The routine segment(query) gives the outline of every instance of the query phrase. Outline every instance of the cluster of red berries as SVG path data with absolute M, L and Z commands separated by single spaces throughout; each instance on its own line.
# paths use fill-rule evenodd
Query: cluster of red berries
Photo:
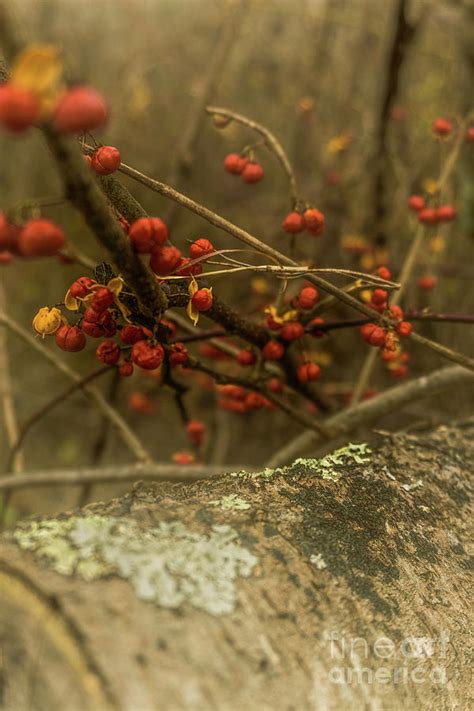
M 408 205 L 410 209 L 417 213 L 419 222 L 428 225 L 435 225 L 444 222 L 448 222 L 454 220 L 457 214 L 455 207 L 449 204 L 442 205 L 435 208 L 426 207 L 426 202 L 422 195 L 411 195 L 408 199 Z
M 78 134 L 96 130 L 104 125 L 108 117 L 108 109 L 106 103 L 101 94 L 91 87 L 83 86 L 75 86 L 64 92 L 60 97 L 50 116 L 50 121 L 54 129 L 61 133 Z M 13 133 L 20 134 L 24 132 L 40 120 L 42 109 L 40 101 L 35 92 L 23 89 L 10 81 L 0 86 L 0 125 Z
M 218 387 L 219 396 L 218 403 L 219 408 L 230 411 L 243 414 L 253 410 L 259 410 L 264 408 L 272 410 L 274 407 L 273 403 L 260 393 L 242 387 L 237 385 L 223 385 Z
M 261 165 L 256 160 L 252 160 L 236 153 L 232 153 L 227 155 L 224 161 L 224 167 L 227 172 L 233 175 L 240 175 L 243 181 L 250 184 L 260 182 L 264 176 L 264 171 Z
M 296 211 L 289 212 L 282 223 L 283 228 L 287 233 L 296 234 L 305 230 L 314 236 L 320 236 L 324 230 L 325 224 L 325 216 L 320 210 L 313 208 L 308 208 L 303 213 Z
M 63 230 L 51 220 L 40 218 L 31 219 L 20 227 L 10 222 L 4 213 L 0 213 L 0 263 L 9 263 L 15 256 L 27 258 L 36 257 L 46 257 L 55 255 L 65 245 L 65 238 Z

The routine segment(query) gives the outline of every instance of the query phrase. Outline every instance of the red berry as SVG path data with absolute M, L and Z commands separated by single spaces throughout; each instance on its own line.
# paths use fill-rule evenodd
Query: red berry
M 391 278 L 391 274 L 390 270 L 386 267 L 384 266 L 380 266 L 376 271 L 375 273 L 381 278 L 386 280 L 390 280 Z
M 144 340 L 144 334 L 143 329 L 139 326 L 132 324 L 126 324 L 120 331 L 119 335 L 122 342 L 127 345 L 132 345 L 138 342 Z
M 46 219 L 39 218 L 31 220 L 25 224 L 18 237 L 18 249 L 22 256 L 28 257 L 51 256 L 57 253 L 64 245 L 65 239 L 62 229 L 51 221 Z
M 307 286 L 303 288 L 300 292 L 297 299 L 297 303 L 299 308 L 306 309 L 310 309 L 314 307 L 318 300 L 319 294 L 316 288 Z
M 159 218 L 154 218 L 144 217 L 137 220 L 129 227 L 129 237 L 135 250 L 139 253 L 151 253 L 164 244 L 168 238 L 169 234 L 166 224 Z
M 4 213 L 0 211 L 0 250 L 6 250 L 14 252 L 17 251 L 17 247 L 18 237 L 20 230 L 17 226 L 10 223 Z
M 393 318 L 397 320 L 402 320 L 404 316 L 404 313 L 401 307 L 397 305 L 392 305 L 394 306 L 390 306 L 390 311 Z
M 376 326 L 375 327 L 368 338 L 368 343 L 373 346 L 377 347 L 381 347 L 385 345 L 386 337 L 384 329 L 380 327 Z
M 391 376 L 397 379 L 402 379 L 407 376 L 408 371 L 408 367 L 405 365 L 401 365 L 396 368 L 390 370 Z
M 247 409 L 260 409 L 266 406 L 267 401 L 266 401 L 265 397 L 254 391 L 250 391 L 246 396 L 245 400 L 245 404 Z
M 187 434 L 191 442 L 194 446 L 199 447 L 202 443 L 204 438 L 205 430 L 205 426 L 203 422 L 196 420 L 191 420 L 187 423 L 186 430 Z
M 189 452 L 184 451 L 175 452 L 172 456 L 172 459 L 175 464 L 182 465 L 190 465 L 195 462 L 195 458 L 193 454 Z
M 433 122 L 432 127 L 433 132 L 439 136 L 446 136 L 450 134 L 453 128 L 452 122 L 447 119 L 443 118 L 438 118 Z
M 164 350 L 160 344 L 156 344 L 154 345 L 144 340 L 134 344 L 132 348 L 132 359 L 135 364 L 145 370 L 155 370 L 161 363 L 164 356 Z
M 226 171 L 232 174 L 241 174 L 247 164 L 247 159 L 235 153 L 231 153 L 225 158 L 224 163 L 224 167 Z
M 260 182 L 264 176 L 264 172 L 262 166 L 258 162 L 254 161 L 249 161 L 245 166 L 241 174 L 244 181 L 245 182 L 250 184 Z
M 97 312 L 102 312 L 107 310 L 114 302 L 114 295 L 108 288 L 104 287 L 100 287 L 94 291 L 93 296 L 89 306 Z
M 83 276 L 78 278 L 71 286 L 69 290 L 71 295 L 76 298 L 83 298 L 88 295 L 90 291 L 90 287 L 95 283 L 90 277 Z
M 408 205 L 410 209 L 417 212 L 425 208 L 425 200 L 423 196 L 417 195 L 413 195 L 408 198 Z
M 409 337 L 412 331 L 412 324 L 406 321 L 400 321 L 402 322 L 398 323 L 396 328 L 398 335 L 402 337 Z
M 291 341 L 296 340 L 300 338 L 304 335 L 304 327 L 301 323 L 294 321 L 289 321 L 283 324 L 280 334 L 283 339 L 287 341 Z
M 190 265 L 192 259 L 185 257 L 180 260 L 176 273 L 176 274 L 182 276 L 188 276 L 201 274 L 203 269 L 201 263 Z
M 262 355 L 265 360 L 270 360 L 272 361 L 281 359 L 284 354 L 285 350 L 283 345 L 277 341 L 269 340 L 262 349 Z
M 122 377 L 130 377 L 133 373 L 134 368 L 132 363 L 127 361 L 128 362 L 125 362 L 119 366 L 119 372 Z
M 456 210 L 453 205 L 443 205 L 436 209 L 437 222 L 451 221 L 456 218 Z
M 474 142 L 474 127 L 469 127 L 466 133 L 466 137 L 465 138 L 466 142 L 470 143 Z
M 380 356 L 383 362 L 390 362 L 396 359 L 397 355 L 396 351 L 383 348 L 380 352 Z
M 289 233 L 298 233 L 304 230 L 306 226 L 305 218 L 298 212 L 294 211 L 288 214 L 285 218 L 282 225 L 284 230 Z
M 418 218 L 419 222 L 425 224 L 430 225 L 435 225 L 438 221 L 437 211 L 432 208 L 424 208 L 418 212 Z
M 171 367 L 187 365 L 189 358 L 188 352 L 186 346 L 182 343 L 176 343 L 172 345 L 172 349 L 169 355 L 169 363 Z
M 195 309 L 200 312 L 204 312 L 209 310 L 212 308 L 213 300 L 212 293 L 210 289 L 206 288 L 202 288 L 197 290 L 191 298 L 192 304 Z
M 105 340 L 97 347 L 96 351 L 96 355 L 98 359 L 108 365 L 115 365 L 118 361 L 120 357 L 120 349 L 118 345 L 115 341 L 111 340 Z
M 238 352 L 236 358 L 238 363 L 243 366 L 249 366 L 255 364 L 256 360 L 256 354 L 251 350 L 243 349 Z
M 15 133 L 21 133 L 25 131 L 40 118 L 40 106 L 38 101 L 34 94 L 12 84 L 6 84 L 0 85 L 0 125 Z
M 383 289 L 375 289 L 372 294 L 371 300 L 372 304 L 377 305 L 382 305 L 386 303 L 389 295 L 387 291 Z
M 69 352 L 78 352 L 84 349 L 86 342 L 86 337 L 84 333 L 80 328 L 66 324 L 64 324 L 56 331 L 55 335 L 56 345 L 63 350 Z
M 306 225 L 308 231 L 315 236 L 319 236 L 323 232 L 325 225 L 325 217 L 323 213 L 319 210 L 314 208 L 308 208 L 304 213 L 304 217 Z
M 300 382 L 305 383 L 317 380 L 320 377 L 321 371 L 320 367 L 315 363 L 304 363 L 298 367 L 297 372 L 297 377 Z
M 417 282 L 418 287 L 425 290 L 429 290 L 433 289 L 436 285 L 437 284 L 437 280 L 435 277 L 431 276 L 423 276 L 425 277 L 420 277 Z
M 190 252 L 189 252 L 191 260 L 194 260 L 205 256 L 213 252 L 214 248 L 211 242 L 204 238 L 200 238 L 192 243 L 190 247 Z
M 315 338 L 323 338 L 325 334 L 325 332 L 320 330 L 317 330 L 317 326 L 325 323 L 323 318 L 318 317 L 314 319 L 309 322 L 308 326 L 311 330 L 309 334 Z
M 95 172 L 101 175 L 108 175 L 116 171 L 121 166 L 121 155 L 118 149 L 113 146 L 102 146 L 96 150 L 92 157 L 91 166 Z
M 150 268 L 159 276 L 165 276 L 170 274 L 176 270 L 181 260 L 182 256 L 180 250 L 173 246 L 164 246 L 152 252 L 150 260 Z
M 128 404 L 131 409 L 137 412 L 144 414 L 153 414 L 156 408 L 154 403 L 150 399 L 147 395 L 136 391 L 129 393 L 128 400 Z
M 282 382 L 279 378 L 275 377 L 273 377 L 268 381 L 267 385 L 268 389 L 272 392 L 276 394 L 280 393 L 283 391 L 284 387 Z
M 79 86 L 71 89 L 62 97 L 56 107 L 52 120 L 53 125 L 56 130 L 63 133 L 82 133 L 95 130 L 99 128 L 106 122 L 108 115 L 108 111 L 106 103 L 101 94 L 91 87 L 83 86 Z
M 369 323 L 362 325 L 359 330 L 360 333 L 363 339 L 363 340 L 368 341 L 369 338 L 372 332 L 376 327 L 376 324 L 372 323 Z

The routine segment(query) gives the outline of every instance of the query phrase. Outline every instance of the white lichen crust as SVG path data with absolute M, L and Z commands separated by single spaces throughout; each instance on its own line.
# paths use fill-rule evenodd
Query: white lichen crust
M 213 525 L 207 535 L 190 531 L 181 521 L 161 522 L 152 528 L 143 529 L 134 520 L 95 515 L 59 520 L 45 520 L 18 527 L 12 535 L 19 546 L 44 559 L 52 569 L 64 575 L 76 575 L 88 581 L 114 574 L 130 582 L 137 597 L 167 608 L 177 608 L 186 602 L 213 615 L 230 614 L 235 608 L 237 596 L 235 582 L 238 577 L 249 577 L 258 559 L 238 542 L 238 533 L 228 525 Z

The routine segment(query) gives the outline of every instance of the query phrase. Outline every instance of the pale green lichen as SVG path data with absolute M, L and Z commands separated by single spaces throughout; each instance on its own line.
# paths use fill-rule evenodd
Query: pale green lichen
M 247 510 L 251 508 L 251 505 L 243 498 L 235 494 L 229 494 L 231 495 L 223 496 L 220 500 L 215 500 L 209 501 L 210 505 L 217 506 L 225 510 Z
M 256 472 L 247 472 L 245 471 L 233 472 L 229 475 L 233 477 L 246 478 L 272 478 L 275 474 L 283 472 L 282 470 L 269 468 L 268 467 L 263 470 Z
M 366 464 L 370 462 L 370 458 L 371 450 L 368 444 L 364 443 L 357 444 L 353 443 L 349 443 L 348 445 L 339 449 L 334 452 L 327 455 L 321 459 L 307 459 L 301 458 L 296 460 L 292 466 L 303 466 L 311 469 L 321 476 L 321 478 L 336 481 L 341 477 L 342 471 L 338 468 L 351 462 L 358 464 Z
M 238 533 L 228 525 L 214 525 L 207 535 L 193 532 L 179 521 L 161 522 L 152 528 L 142 528 L 133 520 L 94 515 L 58 520 L 41 521 L 18 527 L 13 533 L 13 538 L 19 546 L 42 558 L 52 569 L 64 575 L 76 575 L 86 580 L 93 580 L 113 574 L 129 581 L 139 598 L 167 608 L 176 608 L 187 602 L 214 615 L 229 614 L 234 610 L 236 603 L 236 591 L 235 582 L 238 577 L 249 577 L 258 559 L 238 542 Z
M 327 565 L 321 553 L 317 553 L 319 554 L 313 554 L 310 556 L 310 560 L 311 564 L 315 566 L 318 570 L 322 570 L 326 568 L 328 566 Z

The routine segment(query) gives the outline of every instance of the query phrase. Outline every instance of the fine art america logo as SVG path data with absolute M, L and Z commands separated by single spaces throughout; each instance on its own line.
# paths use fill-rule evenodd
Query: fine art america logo
M 450 637 L 442 631 L 437 638 L 422 636 L 408 636 L 399 641 L 395 641 L 383 635 L 370 642 L 363 637 L 352 637 L 343 633 L 333 631 L 327 634 L 327 642 L 329 646 L 331 662 L 329 677 L 331 683 L 342 685 L 393 685 L 397 686 L 428 683 L 432 685 L 444 685 L 447 681 L 445 661 Z

